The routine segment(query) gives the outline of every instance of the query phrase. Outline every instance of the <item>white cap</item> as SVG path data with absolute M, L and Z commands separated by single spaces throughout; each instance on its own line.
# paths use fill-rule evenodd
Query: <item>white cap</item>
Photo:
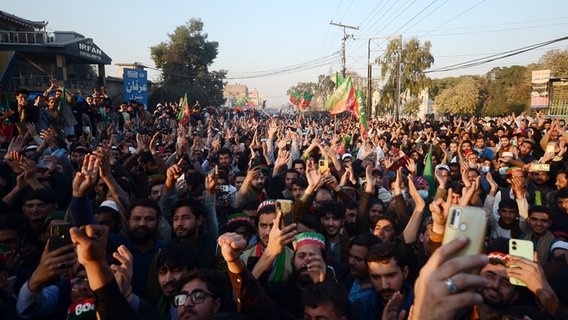
M 352 155 L 350 153 L 346 153 L 342 155 L 341 159 L 344 160 L 349 157 L 350 158 L 352 158 Z
M 556 249 L 559 249 L 568 250 L 568 242 L 562 241 L 556 241 L 551 245 L 550 252 L 552 252 Z
M 109 209 L 113 210 L 118 213 L 119 211 L 116 202 L 112 200 L 105 200 L 105 202 L 104 200 L 96 211 L 98 212 L 105 211 L 107 211 L 104 209 Z

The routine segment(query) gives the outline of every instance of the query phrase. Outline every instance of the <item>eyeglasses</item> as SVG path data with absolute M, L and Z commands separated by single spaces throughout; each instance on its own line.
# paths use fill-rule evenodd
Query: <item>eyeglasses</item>
M 175 307 L 183 306 L 187 303 L 188 299 L 191 300 L 192 304 L 200 304 L 204 302 L 207 296 L 213 296 L 213 295 L 207 292 L 198 289 L 188 294 L 183 292 L 175 296 L 173 300 L 173 303 Z

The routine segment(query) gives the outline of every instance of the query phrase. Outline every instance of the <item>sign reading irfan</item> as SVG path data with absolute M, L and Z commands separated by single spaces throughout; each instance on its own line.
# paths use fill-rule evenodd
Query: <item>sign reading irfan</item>
M 78 47 L 79 51 L 78 51 L 80 56 L 92 59 L 99 61 L 102 61 L 102 57 L 103 53 L 102 50 L 95 45 L 91 43 L 83 42 L 78 42 Z
M 125 68 L 123 76 L 124 82 L 124 101 L 134 100 L 138 102 L 143 104 L 147 109 L 148 103 L 148 90 L 147 75 L 147 71 L 143 70 Z

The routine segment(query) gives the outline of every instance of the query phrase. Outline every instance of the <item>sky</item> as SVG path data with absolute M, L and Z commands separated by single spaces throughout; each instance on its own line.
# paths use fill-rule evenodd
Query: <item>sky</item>
M 48 21 L 47 31 L 74 31 L 92 39 L 112 60 L 112 65 L 105 66 L 107 75 L 120 77 L 118 63 L 138 62 L 150 67 L 155 67 L 149 48 L 169 39 L 167 35 L 193 18 L 201 19 L 209 41 L 218 41 L 220 52 L 209 70 L 228 70 L 227 83 L 232 84 L 245 84 L 250 90 L 255 88 L 265 97 L 268 106 L 276 106 L 288 102 L 287 90 L 299 82 L 316 82 L 319 74 L 334 74 L 342 69 L 341 48 L 344 29 L 329 23 L 348 25 L 359 29 L 344 28 L 349 38 L 345 41 L 347 70 L 366 76 L 369 54 L 372 61 L 383 53 L 388 37 L 402 35 L 403 41 L 416 37 L 421 43 L 431 41 L 431 52 L 435 59 L 432 70 L 568 36 L 568 0 L 550 0 L 545 3 L 525 0 L 375 0 L 304 0 L 272 1 L 250 0 L 246 1 L 224 0 L 196 1 L 99 0 L 95 2 L 61 0 L 46 8 L 46 1 L 27 0 L 23 1 L 7 1 L 0 6 L 0 10 L 32 21 Z M 493 68 L 536 63 L 545 52 L 553 49 L 568 50 L 568 41 L 562 41 L 521 54 L 475 67 L 445 72 L 432 72 L 427 75 L 433 78 L 464 75 L 482 75 Z M 160 72 L 149 68 L 149 80 L 156 80 Z M 380 74 L 376 65 L 373 69 L 373 76 Z

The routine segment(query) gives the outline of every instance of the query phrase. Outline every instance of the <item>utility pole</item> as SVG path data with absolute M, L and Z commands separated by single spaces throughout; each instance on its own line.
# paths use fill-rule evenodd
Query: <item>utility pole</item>
M 345 43 L 346 41 L 349 37 L 346 32 L 346 28 L 355 29 L 355 30 L 359 30 L 359 29 L 358 25 L 357 27 L 346 25 L 344 25 L 340 23 L 335 23 L 331 20 L 330 24 L 336 26 L 342 27 L 344 35 L 342 39 L 342 75 L 345 79 L 346 73 L 346 62 Z
M 399 119 L 399 113 L 401 97 L 400 98 L 401 84 L 401 78 L 402 40 L 402 36 L 400 33 L 399 35 L 381 36 L 370 38 L 368 40 L 368 87 L 367 85 L 368 90 L 367 103 L 369 110 L 368 114 L 371 114 L 371 110 L 372 98 L 371 94 L 372 86 L 372 66 L 370 54 L 370 48 L 372 40 L 381 39 L 387 39 L 387 40 L 396 38 L 400 39 L 400 45 L 398 54 L 397 71 L 397 100 L 395 110 L 395 118 L 397 122 Z

